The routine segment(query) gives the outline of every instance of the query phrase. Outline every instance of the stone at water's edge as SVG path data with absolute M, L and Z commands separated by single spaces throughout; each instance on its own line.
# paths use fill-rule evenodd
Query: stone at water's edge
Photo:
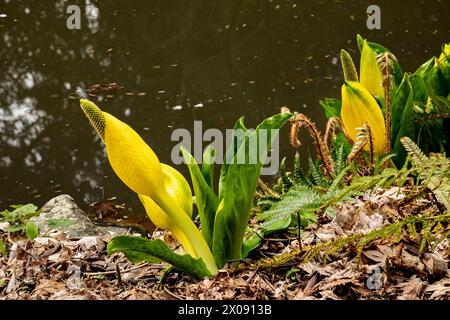
M 116 227 L 105 227 L 95 225 L 79 207 L 71 196 L 65 194 L 56 197 L 48 201 L 42 208 L 42 212 L 39 216 L 31 218 L 30 221 L 34 222 L 38 227 L 41 236 L 57 237 L 63 239 L 88 237 L 89 236 L 117 235 L 127 233 L 128 229 Z

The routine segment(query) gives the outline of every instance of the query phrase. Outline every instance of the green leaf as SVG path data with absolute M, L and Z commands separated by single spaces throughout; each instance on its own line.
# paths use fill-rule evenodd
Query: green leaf
M 416 140 L 418 144 L 422 151 L 426 153 L 433 152 L 444 152 L 445 143 L 448 143 L 449 136 L 446 134 L 444 125 L 443 124 L 443 119 L 439 119 L 423 123 L 419 128 Z
M 26 230 L 25 228 L 27 238 L 31 240 L 33 240 L 38 237 L 39 233 L 39 230 L 37 226 L 34 222 L 30 221 L 28 221 L 26 225 Z
M 26 226 L 26 225 L 22 223 L 17 223 L 19 224 L 14 224 L 10 226 L 7 230 L 11 233 L 20 232 L 24 230 L 25 230 Z
M 396 154 L 393 162 L 399 167 L 401 167 L 405 160 L 407 155 L 400 140 L 403 137 L 407 136 L 414 140 L 415 138 L 415 128 L 414 119 L 413 100 L 414 94 L 407 74 L 405 74 L 404 78 L 397 91 L 392 106 L 392 121 L 391 140 L 393 147 L 392 151 Z
M 261 231 L 248 230 L 245 235 L 243 242 L 242 252 L 241 253 L 241 259 L 242 259 L 246 258 L 251 251 L 259 247 L 263 237 L 264 237 L 264 233 Z
M 235 124 L 232 134 L 231 138 L 232 142 L 227 151 L 223 160 L 223 163 L 221 167 L 219 183 L 219 200 L 221 200 L 225 191 L 225 184 L 228 171 L 229 167 L 237 152 L 239 148 L 244 141 L 246 137 L 250 134 L 249 130 L 245 127 L 244 122 L 244 117 L 241 117 Z
M 55 229 L 67 227 L 71 225 L 73 225 L 77 223 L 77 221 L 66 219 L 49 219 L 47 223 L 49 228 L 51 229 Z
M 195 259 L 189 254 L 181 255 L 174 253 L 161 239 L 151 240 L 140 237 L 126 236 L 122 235 L 113 238 L 107 245 L 107 253 L 110 255 L 116 252 L 122 252 L 131 262 L 136 263 L 144 262 L 155 263 L 162 261 L 169 263 L 176 269 L 200 279 L 211 276 L 205 264 L 201 258 Z
M 195 195 L 196 201 L 195 203 L 198 209 L 202 230 L 202 234 L 210 249 L 212 245 L 215 215 L 219 202 L 219 200 L 204 177 L 198 165 L 195 161 L 195 159 L 185 148 L 181 147 L 181 149 L 185 162 L 188 166 Z
M 211 146 L 208 146 L 203 155 L 202 169 L 201 169 L 203 177 L 208 184 L 213 191 L 214 189 L 213 185 L 214 183 L 214 168 L 216 152 L 215 148 Z
M 41 211 L 36 209 L 38 209 L 38 207 L 32 204 L 27 204 L 25 205 L 11 205 L 11 208 L 15 209 L 12 211 L 7 210 L 0 212 L 0 215 L 2 215 L 6 221 L 11 223 L 20 222 L 25 222 L 31 217 L 39 215 Z
M 423 78 L 427 78 L 428 75 L 434 64 L 434 58 L 431 58 L 428 60 L 419 67 L 414 74 L 414 75 L 419 76 Z
M 428 82 L 433 94 L 437 96 L 443 97 L 447 97 L 450 92 L 450 63 L 445 62 L 441 62 L 436 58 L 434 65 L 430 71 L 428 75 Z
M 333 117 L 339 117 L 340 119 L 341 110 L 341 106 L 342 104 L 340 100 L 332 98 L 327 98 L 319 100 L 319 103 L 323 108 L 325 112 L 326 117 L 329 119 Z
M 411 83 L 414 95 L 414 101 L 420 103 L 418 104 L 425 105 L 427 102 L 428 95 L 427 92 L 427 87 L 426 83 L 425 78 L 415 74 L 414 74 L 409 77 L 410 83 Z
M 248 221 L 250 209 L 253 205 L 253 200 L 261 168 L 264 163 L 268 153 L 270 151 L 272 142 L 276 138 L 272 131 L 280 129 L 293 115 L 289 113 L 283 113 L 266 119 L 257 127 L 255 131 L 244 133 L 245 137 L 244 141 L 239 145 L 239 149 L 234 154 L 233 160 L 222 173 L 222 195 L 223 202 L 217 212 L 214 224 L 213 247 L 213 254 L 219 267 L 223 266 L 227 260 L 234 259 L 238 259 L 241 255 L 243 239 Z M 238 127 L 244 127 L 242 120 Z M 251 159 L 256 161 L 252 163 Z M 262 140 L 265 137 L 266 141 Z

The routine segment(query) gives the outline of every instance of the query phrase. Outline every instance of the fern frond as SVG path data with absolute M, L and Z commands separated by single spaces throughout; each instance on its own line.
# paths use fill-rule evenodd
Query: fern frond
M 343 180 L 349 170 L 351 166 L 347 166 L 336 176 L 330 186 L 329 186 L 327 194 L 330 193 L 330 194 L 335 192 L 343 182 Z
M 311 176 L 314 182 L 317 186 L 323 186 L 323 187 L 327 185 L 327 180 L 326 180 L 322 171 L 320 168 L 320 166 L 315 163 L 310 156 L 308 159 L 308 163 L 310 172 L 310 176 Z
M 294 160 L 294 177 L 297 183 L 309 186 L 312 186 L 311 182 L 306 178 L 303 172 L 301 165 L 300 156 L 298 152 L 296 152 Z
M 276 203 L 268 210 L 256 216 L 257 221 L 262 222 L 260 227 L 267 232 L 270 232 L 285 229 L 291 224 L 291 216 L 299 211 L 302 221 L 308 221 L 313 222 L 316 218 L 313 212 L 321 207 L 325 199 L 318 193 L 309 187 L 300 185 L 295 185 L 283 196 L 282 200 Z
M 384 168 L 386 163 L 391 159 L 395 157 L 396 155 L 397 154 L 390 153 L 389 154 L 385 154 L 377 159 L 374 165 L 373 174 L 377 174 L 380 172 L 381 168 Z
M 335 148 L 335 153 L 333 161 L 334 161 L 334 166 L 336 176 L 337 175 L 339 175 L 346 166 L 346 158 L 344 152 L 344 144 L 342 143 L 337 150 Z
M 424 154 L 418 146 L 408 137 L 402 137 L 400 140 L 408 154 L 412 157 L 412 159 L 416 165 L 423 165 L 428 161 L 428 157 L 424 155 Z
M 282 182 L 282 186 L 283 192 L 285 192 L 291 188 L 294 183 L 290 177 L 288 175 L 286 171 L 286 157 L 284 157 L 281 162 L 279 170 L 280 172 Z

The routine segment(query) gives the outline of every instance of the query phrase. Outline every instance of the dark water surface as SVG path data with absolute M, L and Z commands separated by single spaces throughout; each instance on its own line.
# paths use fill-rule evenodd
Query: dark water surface
M 122 87 L 108 98 L 108 91 L 91 98 L 105 110 L 127 122 L 147 140 L 163 162 L 170 163 L 170 153 L 176 143 L 170 140 L 171 132 L 178 127 L 192 130 L 194 120 L 203 120 L 203 128 L 232 128 L 234 121 L 244 114 L 249 127 L 253 127 L 264 118 L 276 113 L 284 105 L 307 114 L 322 128 L 325 119 L 317 99 L 324 97 L 339 97 L 342 74 L 338 57 L 341 48 L 347 48 L 357 59 L 355 38 L 357 33 L 385 45 L 395 53 L 405 71 L 412 71 L 428 58 L 438 53 L 442 44 L 450 40 L 450 0 L 409 1 L 405 0 L 376 1 L 382 12 L 382 30 L 366 29 L 366 1 L 322 1 L 252 0 L 202 1 L 198 0 L 34 1 L 0 0 L 0 211 L 10 204 L 33 202 L 39 205 L 58 194 L 69 193 L 83 206 L 101 198 L 103 187 L 106 196 L 116 196 L 138 213 L 142 212 L 137 199 L 116 177 L 107 163 L 103 147 L 80 110 L 77 97 L 85 95 L 91 85 L 115 82 Z M 66 6 L 78 4 L 83 12 L 81 30 L 68 30 L 66 26 Z M 291 155 L 286 129 L 281 135 L 281 155 Z M 302 150 L 306 153 L 312 147 L 306 144 Z M 184 166 L 178 166 L 183 173 L 188 173 Z

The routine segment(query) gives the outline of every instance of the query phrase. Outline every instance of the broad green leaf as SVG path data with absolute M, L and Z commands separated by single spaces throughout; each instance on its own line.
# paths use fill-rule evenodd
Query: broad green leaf
M 413 99 L 414 95 L 411 84 L 409 80 L 409 76 L 405 74 L 404 78 L 396 93 L 396 97 L 394 99 L 392 110 L 392 121 L 391 140 L 393 147 L 392 151 L 396 154 L 394 162 L 397 166 L 401 167 L 406 159 L 407 154 L 400 140 L 403 137 L 407 136 L 414 140 L 415 136 L 414 114 L 413 107 Z
M 434 64 L 434 58 L 431 58 L 428 60 L 419 67 L 414 74 L 425 78 L 426 77 L 433 66 Z
M 445 131 L 445 127 L 443 123 L 443 119 L 436 119 L 438 120 L 429 121 L 422 123 L 418 128 L 417 140 L 417 144 L 423 152 L 427 153 L 432 152 L 438 152 L 443 153 L 446 149 L 448 153 L 448 143 L 449 135 Z
M 66 227 L 73 225 L 77 223 L 78 222 L 73 220 L 67 219 L 49 219 L 47 222 L 49 228 L 52 229 L 56 229 Z
M 232 134 L 232 143 L 228 148 L 225 155 L 221 169 L 220 174 L 218 196 L 220 201 L 223 197 L 225 189 L 225 184 L 226 178 L 230 164 L 234 158 L 239 148 L 245 139 L 250 133 L 248 129 L 244 126 L 244 117 L 241 117 L 235 124 Z
M 417 102 L 418 104 L 425 105 L 427 102 L 428 95 L 427 92 L 427 87 L 426 83 L 425 78 L 419 75 L 415 74 L 412 75 L 408 77 L 412 86 L 414 97 L 414 102 Z
M 233 163 L 227 166 L 223 180 L 224 186 L 222 197 L 223 201 L 217 212 L 214 224 L 213 245 L 213 254 L 219 267 L 223 266 L 227 260 L 234 259 L 238 259 L 241 255 L 243 239 L 247 224 L 250 210 L 253 205 L 253 200 L 261 168 L 264 163 L 268 153 L 270 151 L 272 142 L 275 138 L 272 134 L 271 130 L 279 130 L 293 115 L 289 113 L 275 115 L 275 116 L 265 119 L 254 131 L 246 135 L 245 140 L 239 147 L 233 159 Z M 251 160 L 255 160 L 255 156 L 257 161 L 253 164 Z
M 443 63 L 436 59 L 435 58 L 435 63 L 433 67 L 430 71 L 428 75 L 428 83 L 434 95 L 442 97 L 447 97 L 450 92 L 450 67 L 447 63 Z
M 181 147 L 182 154 L 189 170 L 191 178 L 196 199 L 196 204 L 199 213 L 202 230 L 202 234 L 209 247 L 212 246 L 214 222 L 216 212 L 219 202 L 219 200 L 210 186 L 203 176 L 201 171 L 194 158 L 185 148 Z
M 407 73 L 404 78 L 395 95 L 392 100 L 391 109 L 391 141 L 392 145 L 395 144 L 396 138 L 400 129 L 402 115 L 409 97 L 410 91 L 410 87 Z
M 26 230 L 25 228 L 26 235 L 28 239 L 33 240 L 38 237 L 39 233 L 39 230 L 37 226 L 34 222 L 30 221 L 28 221 L 26 225 Z
M 140 237 L 126 236 L 122 235 L 114 238 L 107 244 L 107 253 L 110 255 L 116 252 L 122 252 L 131 262 L 136 263 L 144 262 L 155 263 L 162 261 L 169 263 L 175 268 L 181 271 L 200 279 L 211 275 L 202 259 L 201 258 L 195 259 L 189 254 L 181 255 L 174 253 L 161 239 L 151 240 Z
M 211 146 L 209 146 L 205 151 L 203 155 L 202 170 L 202 174 L 205 180 L 213 191 L 214 189 L 214 168 L 216 152 L 215 148 Z
M 327 98 L 319 100 L 319 103 L 323 108 L 325 112 L 326 117 L 329 119 L 333 117 L 340 117 L 341 113 L 341 101 L 337 99 L 331 98 Z

